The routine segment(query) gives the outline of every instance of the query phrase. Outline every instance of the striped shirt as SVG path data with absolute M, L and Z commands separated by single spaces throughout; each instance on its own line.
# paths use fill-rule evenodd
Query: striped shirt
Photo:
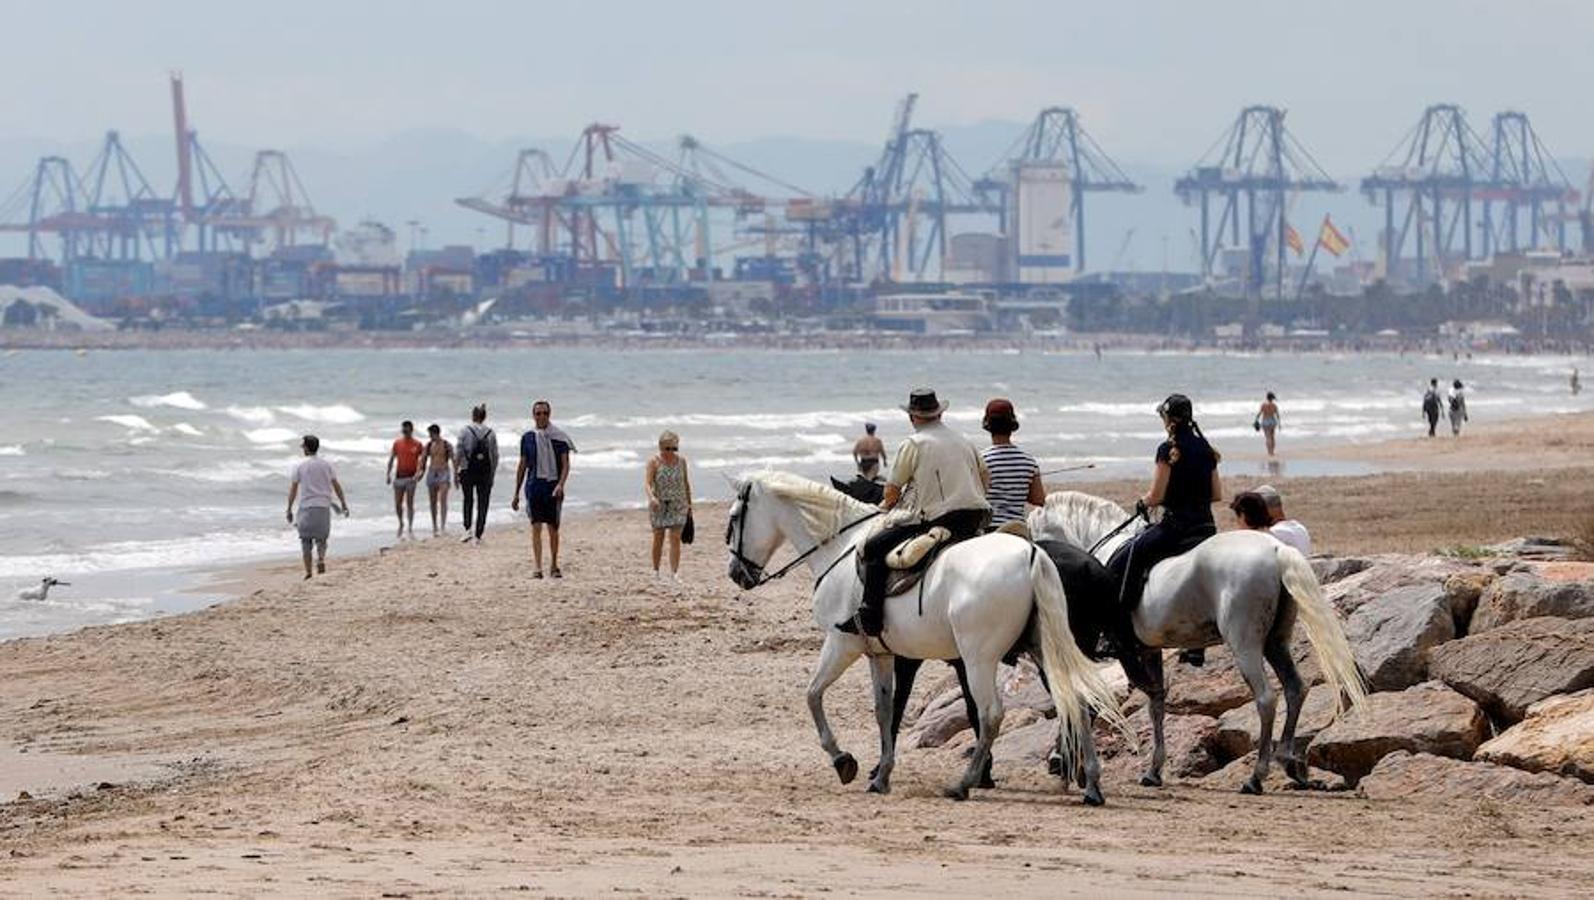
M 994 528 L 1013 521 L 1024 521 L 1026 517 L 1026 504 L 1032 479 L 1039 474 L 1038 462 L 1032 456 L 1014 444 L 988 446 L 981 453 L 991 477 L 986 497 L 992 509 L 991 524 Z

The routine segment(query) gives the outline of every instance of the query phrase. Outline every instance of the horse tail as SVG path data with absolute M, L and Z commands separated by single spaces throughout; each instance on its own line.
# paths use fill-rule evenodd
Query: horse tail
M 1077 758 L 1081 739 L 1088 735 L 1092 726 L 1090 713 L 1093 709 L 1112 726 L 1136 740 L 1116 698 L 1096 667 L 1078 647 L 1069 624 L 1066 598 L 1057 569 L 1046 553 L 1032 550 L 1031 575 L 1038 618 L 1037 627 L 1043 667 L 1059 719 L 1061 751 L 1066 759 Z
M 1327 687 L 1334 693 L 1337 714 L 1345 711 L 1347 699 L 1350 710 L 1359 709 L 1366 703 L 1368 688 L 1335 612 L 1324 596 L 1315 573 L 1302 553 L 1290 546 L 1280 544 L 1277 553 L 1283 587 L 1295 602 L 1299 621 L 1318 660 Z

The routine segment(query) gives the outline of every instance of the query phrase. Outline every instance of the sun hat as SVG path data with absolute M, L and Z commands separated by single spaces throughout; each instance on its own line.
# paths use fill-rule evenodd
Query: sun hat
M 1005 398 L 993 398 L 986 404 L 982 424 L 982 428 L 988 432 L 994 433 L 1009 434 L 1019 429 L 1019 424 L 1014 407 L 1011 401 Z
M 916 388 L 910 392 L 909 403 L 900 407 L 904 411 L 917 416 L 934 417 L 941 415 L 948 407 L 947 403 L 938 399 L 935 390 L 927 388 Z

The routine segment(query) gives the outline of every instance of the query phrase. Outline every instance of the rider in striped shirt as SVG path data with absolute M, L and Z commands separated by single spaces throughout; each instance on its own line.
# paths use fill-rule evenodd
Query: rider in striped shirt
M 991 434 L 992 444 L 981 452 L 990 476 L 986 497 L 991 507 L 991 527 L 995 528 L 1011 522 L 1026 521 L 1027 504 L 1043 505 L 1046 499 L 1037 460 L 1011 442 L 1011 435 L 1019 426 L 1013 404 L 1005 398 L 994 398 L 986 406 L 982 427 Z

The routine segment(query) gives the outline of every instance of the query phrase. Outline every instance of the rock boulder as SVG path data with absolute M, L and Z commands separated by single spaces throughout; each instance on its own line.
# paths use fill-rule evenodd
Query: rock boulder
M 1569 695 L 1548 698 L 1532 705 L 1523 721 L 1482 745 L 1477 752 L 1477 758 L 1535 772 L 1550 773 L 1578 778 L 1594 784 L 1594 688 Z
M 1260 724 L 1254 704 L 1247 704 L 1224 713 L 1220 718 L 1216 742 L 1217 751 L 1225 760 L 1233 760 L 1253 751 Z M 1331 692 L 1322 685 L 1311 689 L 1305 699 L 1297 724 L 1296 736 L 1298 748 L 1307 746 L 1317 734 L 1330 725 L 1335 720 L 1335 702 Z M 1282 734 L 1285 714 L 1282 695 L 1278 702 L 1274 728 L 1275 747 L 1278 737 Z
M 1442 583 L 1424 583 L 1398 588 L 1359 606 L 1346 623 L 1345 630 L 1359 664 L 1374 691 L 1401 690 L 1427 680 L 1430 650 L 1456 636 L 1451 599 Z
M 1164 774 L 1188 778 L 1201 777 L 1221 767 L 1223 760 L 1217 749 L 1218 720 L 1210 716 L 1168 714 L 1164 720 L 1164 726 L 1167 757 Z M 1123 735 L 1098 722 L 1096 736 L 1098 754 L 1115 772 L 1138 775 L 1146 766 L 1152 746 L 1149 712 L 1141 708 L 1128 718 L 1138 738 L 1138 748 L 1126 740 Z
M 1481 709 L 1469 699 L 1438 682 L 1426 682 L 1403 691 L 1371 694 L 1365 709 L 1340 718 L 1318 734 L 1308 753 L 1312 764 L 1343 774 L 1352 785 L 1373 769 L 1381 758 L 1397 750 L 1468 759 L 1488 735 L 1488 722 Z
M 1549 616 L 1569 619 L 1594 618 L 1594 581 L 1564 581 L 1545 578 L 1535 573 L 1513 572 L 1498 579 L 1481 593 L 1469 632 L 1476 634 L 1522 619 Z
M 1360 780 L 1359 789 L 1373 800 L 1420 799 L 1449 803 L 1485 800 L 1506 803 L 1529 803 L 1535 805 L 1594 805 L 1594 787 L 1575 780 L 1537 772 L 1527 772 L 1507 766 L 1478 761 L 1464 761 L 1422 753 L 1416 754 L 1398 751 L 1382 758 L 1369 775 Z
M 1531 704 L 1550 696 L 1594 687 L 1594 618 L 1572 620 L 1548 617 L 1539 617 L 1512 622 L 1438 647 L 1431 653 L 1430 674 L 1482 705 L 1493 716 L 1505 723 L 1520 721 Z

